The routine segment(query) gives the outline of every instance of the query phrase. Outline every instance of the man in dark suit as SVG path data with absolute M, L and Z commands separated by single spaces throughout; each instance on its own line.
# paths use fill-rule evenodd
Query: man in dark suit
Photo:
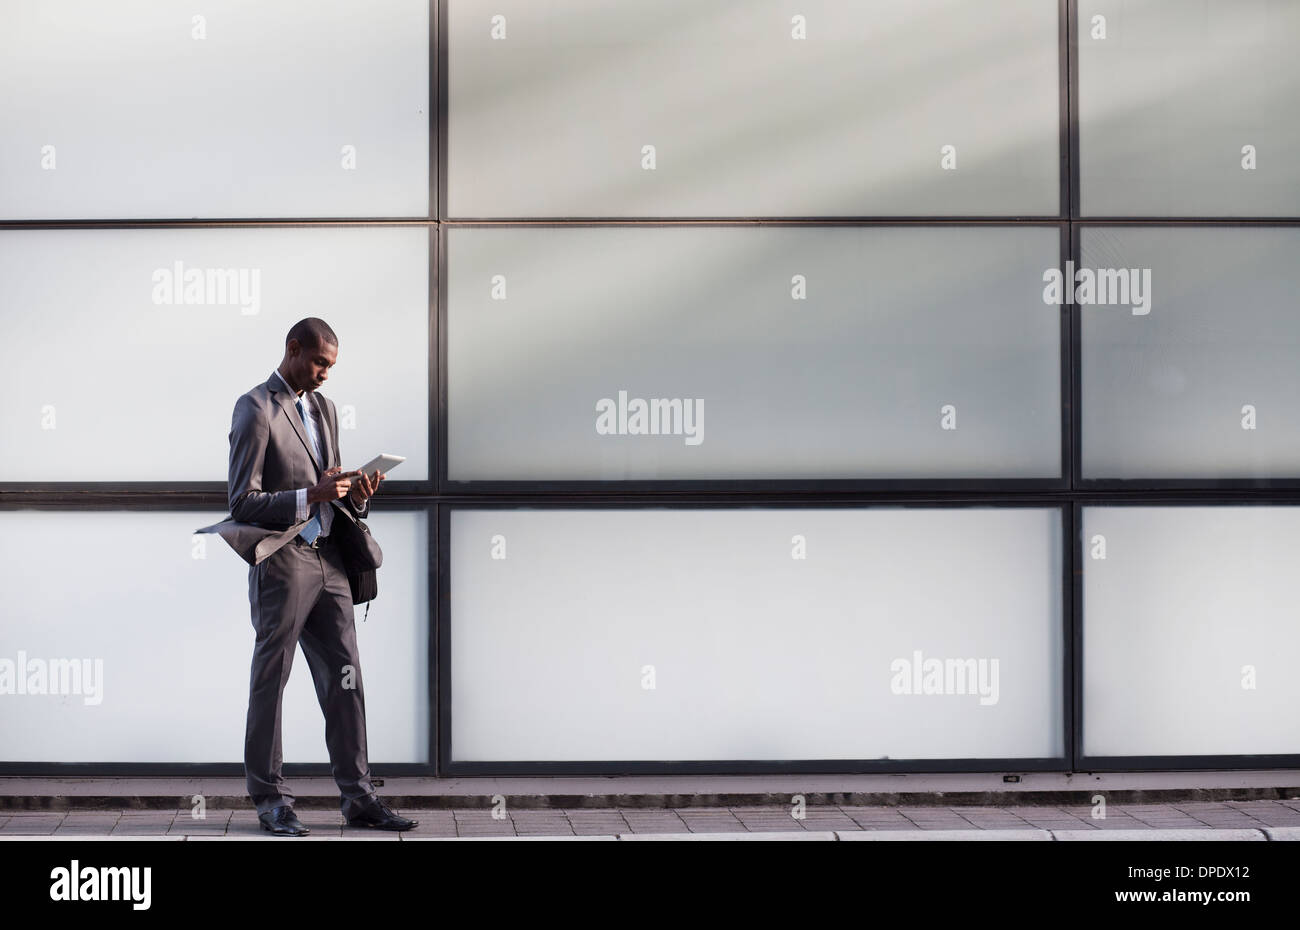
M 360 472 L 341 472 L 336 409 L 319 391 L 337 357 L 338 338 L 323 320 L 307 317 L 288 332 L 283 360 L 267 380 L 241 396 L 235 405 L 231 426 L 228 495 L 232 519 L 218 530 L 249 562 L 249 599 L 256 638 L 251 669 L 245 747 L 246 786 L 264 828 L 277 835 L 299 836 L 309 833 L 293 812 L 294 797 L 281 775 L 281 706 L 295 651 L 301 643 L 325 720 L 327 746 L 344 816 L 350 825 L 400 831 L 413 828 L 418 822 L 399 817 L 376 796 L 368 765 L 364 699 L 351 591 L 335 535 L 346 530 L 339 522 L 368 515 L 369 500 L 385 476 L 372 480 Z

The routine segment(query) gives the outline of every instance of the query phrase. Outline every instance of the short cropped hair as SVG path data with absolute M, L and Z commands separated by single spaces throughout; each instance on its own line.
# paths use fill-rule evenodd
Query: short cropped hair
M 286 336 L 285 342 L 286 348 L 291 340 L 296 339 L 305 351 L 316 351 L 326 344 L 337 347 L 338 339 L 331 327 L 324 320 L 314 317 L 310 317 L 299 321 L 290 330 Z

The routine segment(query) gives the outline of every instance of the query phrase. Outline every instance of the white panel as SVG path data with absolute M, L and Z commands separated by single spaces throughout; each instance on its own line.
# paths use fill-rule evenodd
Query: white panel
M 1083 634 L 1084 752 L 1090 756 L 1300 754 L 1300 679 L 1294 672 L 1300 660 L 1300 631 L 1295 604 L 1295 567 L 1300 561 L 1300 508 L 1288 506 L 1083 507 Z
M 199 6 L 148 0 L 8 0 L 0 8 L 0 217 L 8 219 L 62 219 L 318 217 L 427 217 L 429 210 L 429 0 L 207 0 Z
M 0 308 L 6 335 L 0 343 L 0 430 L 0 481 L 226 481 L 231 417 L 237 397 L 267 379 L 283 358 L 286 333 L 298 320 L 315 315 L 331 325 L 339 339 L 338 357 L 324 392 L 338 406 L 343 467 L 356 468 L 381 451 L 404 455 L 401 480 L 428 478 L 428 235 L 424 227 L 0 230 Z M 192 272 L 201 286 L 187 291 Z M 237 282 L 234 289 L 215 286 L 224 280 Z
M 102 662 L 101 687 L 70 694 L 0 694 L 0 761 L 242 763 L 254 631 L 249 608 L 248 567 L 219 537 L 190 532 L 223 516 L 212 512 L 72 512 L 0 511 L 0 562 L 11 580 L 0 628 L 0 660 L 86 660 Z M 428 760 L 428 548 L 425 512 L 376 512 L 367 521 L 384 550 L 384 563 L 378 574 L 379 593 L 363 623 L 365 606 L 354 608 L 365 691 L 370 762 L 424 762 Z M 285 762 L 327 762 L 323 719 L 304 654 L 297 650 L 283 705 L 283 757 Z
M 451 517 L 451 668 L 453 761 L 908 759 L 1056 757 L 1062 755 L 1062 547 L 1059 509 L 923 508 L 874 507 L 867 509 L 453 510 Z M 984 659 L 984 682 L 969 681 L 968 693 L 896 693 L 912 680 L 894 660 L 917 664 L 933 659 Z M 797 536 L 805 539 L 807 559 L 793 559 Z M 646 688 L 646 666 L 653 666 L 655 688 Z

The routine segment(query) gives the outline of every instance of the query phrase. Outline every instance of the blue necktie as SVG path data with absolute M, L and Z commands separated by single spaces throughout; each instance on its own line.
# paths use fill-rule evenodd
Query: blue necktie
M 319 516 L 319 503 L 312 507 L 313 513 L 311 519 L 299 534 L 307 543 L 311 543 L 321 534 L 322 526 Z M 308 426 L 301 397 L 296 400 L 296 407 L 301 418 L 318 461 L 322 461 L 320 450 L 315 437 L 315 431 Z

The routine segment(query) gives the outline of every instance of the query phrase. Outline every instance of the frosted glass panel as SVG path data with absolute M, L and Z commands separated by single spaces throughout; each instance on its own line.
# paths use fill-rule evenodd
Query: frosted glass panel
M 285 336 L 296 321 L 312 315 L 328 321 L 340 340 L 338 356 L 323 393 L 337 404 L 344 467 L 357 468 L 380 451 L 406 455 L 401 480 L 428 478 L 428 231 L 424 228 L 290 227 L 0 231 L 0 303 L 5 309 L 5 338 L 0 341 L 0 436 L 0 481 L 226 481 L 231 417 L 237 397 L 267 379 L 283 358 Z
M 429 213 L 429 0 L 366 0 L 362 2 L 207 0 L 200 6 L 141 0 L 10 0 L 0 5 L 0 219 L 60 219 L 318 217 L 424 217 Z
M 1085 216 L 1300 216 L 1300 121 L 1300 65 L 1295 46 L 1300 34 L 1300 4 L 1286 0 L 1089 0 L 1078 4 L 1080 207 Z
M 682 228 L 577 227 L 521 229 L 460 227 L 447 230 L 449 479 L 932 478 L 1052 478 L 1061 475 L 1060 390 L 1061 308 L 1043 303 L 1043 270 L 1059 266 L 1060 235 L 1055 227 L 981 228 Z
M 1088 756 L 1300 754 L 1300 680 L 1294 673 L 1300 658 L 1300 625 L 1295 620 L 1295 566 L 1300 559 L 1300 509 L 1293 506 L 1083 507 L 1083 749 Z
M 0 662 L 48 671 L 64 660 L 92 673 L 84 678 L 61 677 L 59 693 L 7 693 L 0 697 L 0 762 L 242 763 L 251 658 L 255 636 L 250 617 L 247 565 L 218 536 L 192 536 L 192 529 L 218 521 L 224 512 L 0 511 L 0 556 L 8 576 L 25 580 L 7 591 L 4 623 L 0 624 Z M 356 628 L 365 688 L 369 753 L 371 762 L 424 762 L 428 760 L 428 542 L 425 511 L 374 511 L 366 521 L 385 551 L 378 577 L 379 593 L 363 623 L 364 607 L 356 609 Z M 304 654 L 297 650 L 283 703 L 284 762 L 328 762 L 323 719 Z
M 1130 283 L 1149 272 L 1149 291 L 1141 305 L 1081 304 L 1082 461 L 1084 478 L 1206 479 L 1225 478 L 1300 478 L 1300 320 L 1295 297 L 1300 290 L 1300 228 L 1215 228 L 1087 227 L 1082 230 L 1082 265 L 1089 269 L 1127 269 Z
M 1059 509 L 958 509 L 874 507 L 869 509 L 739 510 L 453 510 L 450 549 L 452 760 L 459 761 L 715 760 L 1013 758 L 1060 757 L 1062 746 L 1062 547 Z
M 616 216 L 1055 215 L 1060 211 L 1058 13 L 1056 3 L 1028 0 L 971 3 L 954 0 L 811 0 L 799 4 L 694 0 L 613 3 L 594 0 L 449 0 L 448 7 L 448 217 Z

